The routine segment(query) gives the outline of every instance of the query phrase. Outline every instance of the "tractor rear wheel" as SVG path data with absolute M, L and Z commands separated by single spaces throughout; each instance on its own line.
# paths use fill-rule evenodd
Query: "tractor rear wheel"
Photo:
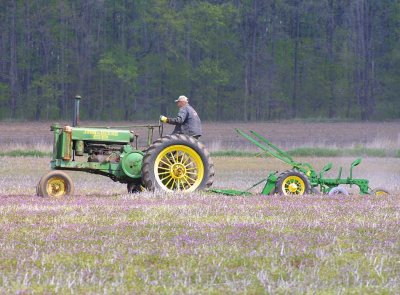
M 289 170 L 284 172 L 280 174 L 277 180 L 275 192 L 281 195 L 300 195 L 309 194 L 311 191 L 311 185 L 309 180 L 307 176 L 303 173 L 297 170 Z
M 74 193 L 74 185 L 72 179 L 66 173 L 62 171 L 54 170 L 43 176 L 38 185 L 37 189 L 37 193 L 39 196 L 55 198 L 61 198 L 65 196 L 72 196 Z
M 147 189 L 152 191 L 156 189 L 172 192 L 173 191 L 191 192 L 209 187 L 213 184 L 214 170 L 214 166 L 209 154 L 204 145 L 192 137 L 180 134 L 176 134 L 163 137 L 154 142 L 149 148 L 143 160 L 142 175 L 142 182 Z

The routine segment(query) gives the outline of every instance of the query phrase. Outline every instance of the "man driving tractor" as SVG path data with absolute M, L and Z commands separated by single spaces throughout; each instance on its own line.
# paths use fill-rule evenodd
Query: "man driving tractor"
M 161 122 L 171 124 L 176 126 L 171 134 L 183 134 L 191 136 L 197 139 L 202 135 L 202 130 L 201 121 L 197 113 L 193 107 L 189 105 L 188 98 L 182 95 L 175 101 L 179 107 L 179 111 L 177 117 L 173 118 L 169 118 L 165 116 L 161 115 L 160 120 Z

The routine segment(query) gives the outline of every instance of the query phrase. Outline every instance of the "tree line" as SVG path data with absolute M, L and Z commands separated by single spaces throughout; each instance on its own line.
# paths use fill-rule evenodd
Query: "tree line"
M 400 118 L 400 0 L 199 0 L 5 0 L 0 2 L 0 119 L 51 120 L 71 117 L 74 95 L 82 95 L 82 118 L 97 120 L 144 120 L 158 118 L 158 114 L 174 114 L 176 110 L 173 100 L 182 94 L 187 95 L 204 120 L 242 120 L 246 121 L 300 118 L 329 118 L 367 120 L 393 119 Z

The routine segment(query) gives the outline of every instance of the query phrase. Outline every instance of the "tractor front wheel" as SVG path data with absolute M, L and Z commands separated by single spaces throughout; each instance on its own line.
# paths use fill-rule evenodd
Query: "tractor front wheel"
M 65 196 L 72 196 L 74 193 L 74 185 L 72 179 L 65 173 L 61 171 L 55 170 L 43 176 L 39 182 L 37 188 L 37 194 L 42 197 L 61 198 Z
M 214 172 L 214 166 L 209 154 L 204 145 L 192 137 L 180 134 L 176 134 L 163 137 L 154 142 L 149 148 L 143 160 L 142 175 L 142 181 L 147 190 L 152 191 L 156 189 L 172 192 L 175 191 L 192 192 L 196 190 L 200 190 L 211 186 L 213 182 Z
M 144 189 L 142 185 L 140 184 L 142 183 L 133 182 L 129 182 L 127 185 L 128 194 L 133 194 L 142 192 Z
M 36 189 L 36 194 L 37 196 L 41 196 L 42 198 L 43 194 L 41 190 L 41 183 L 42 177 L 37 184 Z
M 311 191 L 311 185 L 309 180 L 307 176 L 303 173 L 297 170 L 289 170 L 280 174 L 277 180 L 275 192 L 280 195 L 300 195 L 309 194 Z

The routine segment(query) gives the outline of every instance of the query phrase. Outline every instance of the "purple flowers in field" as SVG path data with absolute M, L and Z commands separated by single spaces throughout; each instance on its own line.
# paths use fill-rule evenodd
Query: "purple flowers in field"
M 286 197 L 268 196 L 232 197 L 207 193 L 179 194 L 153 193 L 126 195 L 126 186 L 100 176 L 81 173 L 71 173 L 76 185 L 77 196 L 58 200 L 47 199 L 34 196 L 35 187 L 43 172 L 48 170 L 48 158 L 3 158 L 0 167 L 0 293 L 249 293 L 365 293 L 396 293 L 400 288 L 399 270 L 400 264 L 400 193 L 384 197 L 362 196 L 334 197 L 322 196 Z M 286 169 L 271 159 L 250 158 L 241 162 L 243 167 L 238 168 L 237 158 L 226 159 L 216 158 L 216 187 L 244 189 L 265 176 L 268 169 Z M 398 184 L 394 180 L 399 175 L 397 159 L 389 163 L 384 159 L 366 159 L 363 170 L 356 170 L 361 177 L 367 172 L 375 185 L 384 186 L 395 192 L 399 192 Z M 374 164 L 393 173 L 372 174 Z M 315 159 L 316 166 L 323 166 L 327 160 Z M 262 188 L 256 187 L 253 192 L 259 192 Z M 346 164 L 349 159 L 338 159 Z
M 19 196 L 0 197 L 0 259 L 2 267 L 0 292 L 35 292 L 122 293 L 161 292 L 175 293 L 208 292 L 294 292 L 303 293 L 321 291 L 336 293 L 350 288 L 362 292 L 393 292 L 400 287 L 398 272 L 400 261 L 400 235 L 398 229 L 400 225 L 400 195 L 385 197 L 354 196 L 350 197 L 305 196 L 296 198 L 255 196 L 249 197 L 230 197 L 204 193 L 198 194 L 159 194 L 145 193 L 141 195 L 107 197 L 83 196 L 58 200 Z

